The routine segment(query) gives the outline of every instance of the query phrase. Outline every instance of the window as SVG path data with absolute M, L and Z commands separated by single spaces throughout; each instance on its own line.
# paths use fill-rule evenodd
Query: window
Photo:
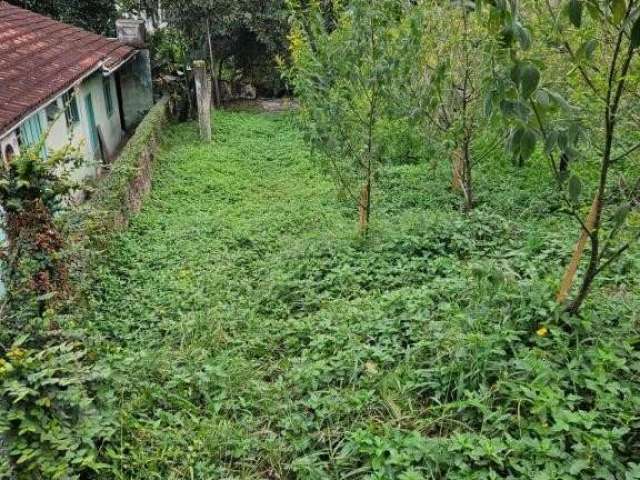
M 111 77 L 103 77 L 103 90 L 107 116 L 110 117 L 113 113 L 114 108 L 113 103 L 111 85 Z
M 50 122 L 55 122 L 57 119 L 60 112 L 59 103 L 58 105 L 58 100 L 55 100 L 55 101 L 51 103 L 46 107 L 46 111 L 47 121 Z
M 80 121 L 79 111 L 76 98 L 73 92 L 69 91 L 63 95 L 63 100 L 65 111 L 65 116 L 68 129 L 71 128 Z
M 46 134 L 43 130 L 40 112 L 37 112 L 23 122 L 18 131 L 18 139 L 19 145 L 26 147 L 41 146 L 40 155 L 44 159 L 47 155 L 47 151 L 45 141 Z
M 36 144 L 41 141 L 42 129 L 39 113 L 36 113 L 26 120 L 21 126 L 19 132 L 19 142 L 23 145 L 28 147 Z

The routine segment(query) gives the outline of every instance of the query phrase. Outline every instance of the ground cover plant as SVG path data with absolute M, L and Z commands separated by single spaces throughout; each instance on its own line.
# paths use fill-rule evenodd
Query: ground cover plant
M 111 467 L 101 477 L 126 479 L 429 478 L 640 478 L 640 357 L 638 323 L 640 257 L 636 248 L 596 279 L 598 285 L 569 330 L 564 328 L 554 296 L 576 232 L 542 157 L 535 156 L 521 168 L 497 154 L 491 170 L 476 173 L 476 207 L 470 213 L 460 211 L 458 194 L 448 188 L 452 174 L 448 162 L 387 162 L 378 187 L 379 206 L 365 238 L 356 233 L 353 201 L 340 197 L 303 140 L 294 115 L 217 112 L 217 134 L 212 145 L 200 144 L 194 124 L 173 125 L 166 132 L 153 191 L 143 210 L 103 253 L 87 324 L 100 367 L 111 372 L 99 399 L 105 410 L 113 412 L 117 432 L 103 451 Z

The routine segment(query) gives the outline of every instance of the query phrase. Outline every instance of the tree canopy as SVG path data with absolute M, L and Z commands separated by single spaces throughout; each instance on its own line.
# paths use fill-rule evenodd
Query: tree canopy
M 116 0 L 9 0 L 9 3 L 49 16 L 63 22 L 71 24 L 100 34 L 111 35 L 115 34 L 115 21 L 117 17 Z

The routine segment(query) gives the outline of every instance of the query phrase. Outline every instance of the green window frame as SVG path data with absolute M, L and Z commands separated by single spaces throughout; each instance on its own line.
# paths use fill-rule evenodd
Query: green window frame
M 41 111 L 34 114 L 23 122 L 19 129 L 19 133 L 18 137 L 20 145 L 28 148 L 42 143 L 40 152 L 40 156 L 44 159 L 47 155 L 47 149 L 45 143 L 43 124 L 41 117 Z
M 110 117 L 113 115 L 114 108 L 111 85 L 111 76 L 103 78 L 103 90 L 107 116 Z

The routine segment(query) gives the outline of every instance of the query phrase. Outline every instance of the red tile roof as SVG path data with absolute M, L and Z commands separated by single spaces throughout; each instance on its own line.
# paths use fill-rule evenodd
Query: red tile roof
M 114 39 L 109 39 L 76 27 L 71 26 L 14 6 L 0 0 L 0 135 L 53 98 L 66 90 L 85 76 L 102 67 L 109 69 L 116 67 L 134 54 L 134 49 Z

